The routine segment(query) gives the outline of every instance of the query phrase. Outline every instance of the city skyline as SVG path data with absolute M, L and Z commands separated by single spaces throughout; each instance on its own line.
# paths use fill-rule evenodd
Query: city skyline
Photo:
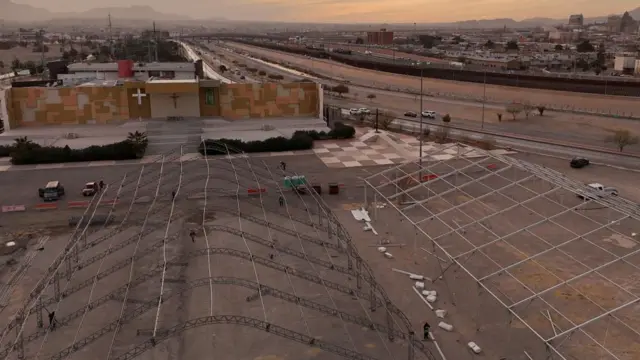
M 606 3 L 583 0 L 570 0 L 560 3 L 544 0 L 529 4 L 517 3 L 512 0 L 472 0 L 463 4 L 446 0 L 400 0 L 392 2 L 381 0 L 221 0 L 209 3 L 199 2 L 190 7 L 183 1 L 179 3 L 163 0 L 140 0 L 133 3 L 123 0 L 110 0 L 98 2 L 91 2 L 76 0 L 58 0 L 54 5 L 46 0 L 16 0 L 15 2 L 49 10 L 55 12 L 81 12 L 96 8 L 140 6 L 150 6 L 160 12 L 191 17 L 195 19 L 222 18 L 233 20 L 300 22 L 317 22 L 426 23 L 452 22 L 470 20 L 509 18 L 516 20 L 539 17 L 562 19 L 572 14 L 582 14 L 586 17 L 596 17 L 622 13 L 638 7 L 637 0 L 616 0 Z

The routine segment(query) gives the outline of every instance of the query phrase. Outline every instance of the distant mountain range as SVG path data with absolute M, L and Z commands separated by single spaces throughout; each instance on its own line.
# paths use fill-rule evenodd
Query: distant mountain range
M 187 16 L 162 13 L 148 6 L 112 7 L 96 8 L 82 12 L 55 12 L 29 5 L 15 3 L 10 0 L 0 0 L 0 19 L 8 23 L 26 23 L 57 22 L 64 20 L 75 20 L 83 23 L 88 20 L 101 19 L 105 21 L 109 14 L 117 21 L 145 20 L 163 22 L 193 22 L 224 21 L 228 20 L 218 18 L 205 20 L 197 20 Z M 452 28 L 500 28 L 505 26 L 509 28 L 517 28 L 564 24 L 568 22 L 568 14 L 565 19 L 533 18 L 517 21 L 509 18 L 481 20 L 470 20 L 451 23 L 432 23 L 423 25 L 428 26 Z M 585 23 L 606 22 L 607 16 L 585 18 Z M 628 12 L 635 19 L 640 21 L 640 7 Z
M 25 23 L 41 22 L 51 20 L 74 19 L 82 20 L 95 19 L 104 19 L 105 21 L 110 13 L 113 19 L 128 20 L 144 20 L 169 21 L 175 21 L 194 20 L 189 17 L 172 14 L 167 14 L 159 12 L 149 6 L 112 7 L 96 8 L 82 12 L 52 12 L 46 9 L 36 7 L 29 5 L 15 3 L 9 0 L 0 0 L 0 19 L 10 22 Z
M 455 28 L 457 27 L 466 29 L 473 28 L 485 29 L 494 28 L 500 28 L 505 26 L 509 28 L 518 28 L 542 26 L 551 26 L 561 24 L 567 24 L 568 22 L 569 14 L 565 19 L 556 19 L 540 17 L 526 19 L 519 21 L 510 18 L 479 20 L 469 20 L 450 23 L 446 23 L 430 24 L 436 26 L 440 26 L 450 28 Z M 603 16 L 587 18 L 584 19 L 584 24 L 603 23 L 607 21 L 608 15 L 607 16 Z M 637 8 L 628 12 L 636 20 L 640 20 L 640 7 Z

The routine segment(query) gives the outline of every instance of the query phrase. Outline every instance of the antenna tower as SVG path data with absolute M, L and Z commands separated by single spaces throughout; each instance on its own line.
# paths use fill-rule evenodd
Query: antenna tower
M 153 25 L 153 31 L 154 43 L 155 61 L 158 62 L 158 40 L 156 30 L 156 25 L 154 20 Z
M 113 58 L 113 53 L 114 55 L 113 48 L 112 27 L 111 15 L 109 12 L 108 17 L 108 37 L 110 57 Z

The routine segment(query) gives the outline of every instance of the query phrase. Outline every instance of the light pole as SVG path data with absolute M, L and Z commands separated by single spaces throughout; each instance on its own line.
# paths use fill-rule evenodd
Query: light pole
M 484 128 L 485 114 L 486 93 L 486 70 L 484 71 L 483 86 L 483 97 L 482 108 L 482 112 L 481 129 L 483 129 Z
M 419 121 L 419 166 L 420 170 L 419 175 L 419 182 L 422 183 L 422 169 L 423 147 L 423 119 L 422 115 L 423 107 L 423 67 L 421 62 L 419 63 L 420 69 L 420 108 L 418 114 L 420 120 Z

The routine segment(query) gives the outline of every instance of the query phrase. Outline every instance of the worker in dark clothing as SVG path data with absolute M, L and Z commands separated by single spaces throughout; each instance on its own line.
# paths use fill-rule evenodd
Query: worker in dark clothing
M 177 191 L 172 191 L 172 201 L 175 200 L 176 192 Z
M 191 238 L 193 243 L 195 243 L 195 238 L 196 234 L 195 230 L 192 229 L 190 232 L 190 234 L 189 234 Z
M 46 311 L 48 312 L 49 323 L 49 327 L 51 331 L 55 330 L 57 324 L 57 320 L 55 318 L 55 311 L 50 312 Z
M 105 185 L 105 184 L 103 180 L 100 180 L 99 185 L 99 189 L 102 190 L 104 189 Z
M 425 322 L 423 328 L 423 340 L 426 341 L 430 340 L 430 324 L 427 322 Z
M 279 204 L 281 207 L 284 206 L 284 199 L 281 195 L 279 198 Z
M 280 164 L 281 169 L 284 171 L 286 171 L 286 163 L 283 161 L 281 161 Z

